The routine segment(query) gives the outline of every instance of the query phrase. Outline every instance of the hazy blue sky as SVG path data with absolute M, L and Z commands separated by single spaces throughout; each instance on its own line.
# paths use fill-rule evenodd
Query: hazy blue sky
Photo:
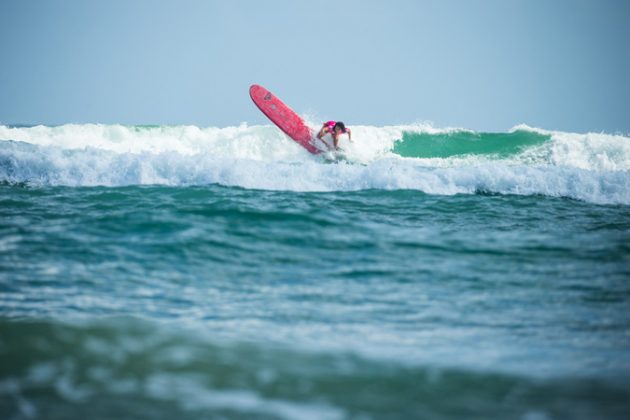
M 501 131 L 520 123 L 546 128 L 579 131 L 630 132 L 630 1 L 477 0 L 325 1 L 186 1 L 0 0 L 0 123 L 61 123 L 188 124 L 221 126 L 267 122 L 250 101 L 247 88 L 253 83 L 263 84 L 297 111 L 356 124 L 377 125 L 432 121 L 437 125 Z

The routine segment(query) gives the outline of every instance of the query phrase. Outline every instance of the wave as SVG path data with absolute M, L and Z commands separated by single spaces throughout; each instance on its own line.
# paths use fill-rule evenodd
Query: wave
M 4 362 L 0 367 L 0 411 L 7 418 L 31 418 L 43 414 L 52 418 L 108 418 L 126 416 L 141 418 L 198 418 L 205 415 L 228 418 L 337 419 L 350 418 L 550 418 L 623 418 L 628 409 L 629 394 L 627 381 L 578 377 L 538 379 L 518 375 L 410 365 L 363 358 L 347 353 L 318 353 L 262 343 L 224 342 L 213 340 L 211 334 L 130 318 L 104 318 L 98 321 L 86 320 L 70 324 L 52 321 L 18 321 L 0 318 L 0 355 Z
M 0 182 L 35 185 L 108 186 L 159 184 L 174 185 L 218 184 L 247 188 L 298 191 L 342 191 L 372 189 L 415 189 L 430 194 L 472 194 L 480 192 L 507 194 L 536 194 L 571 198 L 604 204 L 630 204 L 630 137 L 598 133 L 582 134 L 543 130 L 520 125 L 505 133 L 486 133 L 454 128 L 439 129 L 425 124 L 397 126 L 353 126 L 354 144 L 342 139 L 343 160 L 326 153 L 321 156 L 312 156 L 273 126 L 250 126 L 246 124 L 226 128 L 186 126 L 133 126 L 90 124 L 69 124 L 55 127 L 45 126 L 22 127 L 0 126 Z
M 549 135 L 520 129 L 507 133 L 480 133 L 463 130 L 449 131 L 442 133 L 412 132 L 404 131 L 401 140 L 395 143 L 393 152 L 404 157 L 427 158 L 444 158 L 467 155 L 490 155 L 500 158 L 516 155 L 529 147 L 541 145 L 550 139 Z

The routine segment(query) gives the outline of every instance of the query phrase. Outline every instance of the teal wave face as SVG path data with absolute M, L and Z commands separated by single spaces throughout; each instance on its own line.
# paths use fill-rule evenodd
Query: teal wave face
M 395 143 L 393 152 L 403 157 L 420 158 L 445 158 L 463 155 L 494 155 L 503 158 L 517 154 L 527 148 L 539 145 L 549 140 L 551 136 L 524 130 L 519 130 L 507 133 L 481 133 L 466 131 L 457 131 L 435 134 L 411 132 L 404 132 L 401 140 Z

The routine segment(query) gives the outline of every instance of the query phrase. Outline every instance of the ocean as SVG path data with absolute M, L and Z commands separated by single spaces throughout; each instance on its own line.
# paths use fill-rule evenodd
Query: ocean
M 57 126 L 0 126 L 0 419 L 203 419 L 627 419 L 630 415 L 630 137 L 620 134 L 559 132 L 520 125 L 502 134 L 418 124 L 399 126 L 352 126 L 354 143 L 342 142 L 343 153 L 311 155 L 272 126 L 197 127 L 72 124 Z

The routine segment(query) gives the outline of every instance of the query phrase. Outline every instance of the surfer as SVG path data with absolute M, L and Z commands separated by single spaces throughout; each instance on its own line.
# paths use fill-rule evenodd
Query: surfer
M 344 123 L 340 121 L 329 121 L 325 122 L 317 135 L 317 138 L 328 145 L 327 143 L 323 141 L 323 137 L 327 134 L 331 134 L 334 144 L 334 149 L 337 150 L 338 149 L 339 135 L 347 133 L 349 141 L 352 142 L 351 133 L 350 128 L 345 127 Z

